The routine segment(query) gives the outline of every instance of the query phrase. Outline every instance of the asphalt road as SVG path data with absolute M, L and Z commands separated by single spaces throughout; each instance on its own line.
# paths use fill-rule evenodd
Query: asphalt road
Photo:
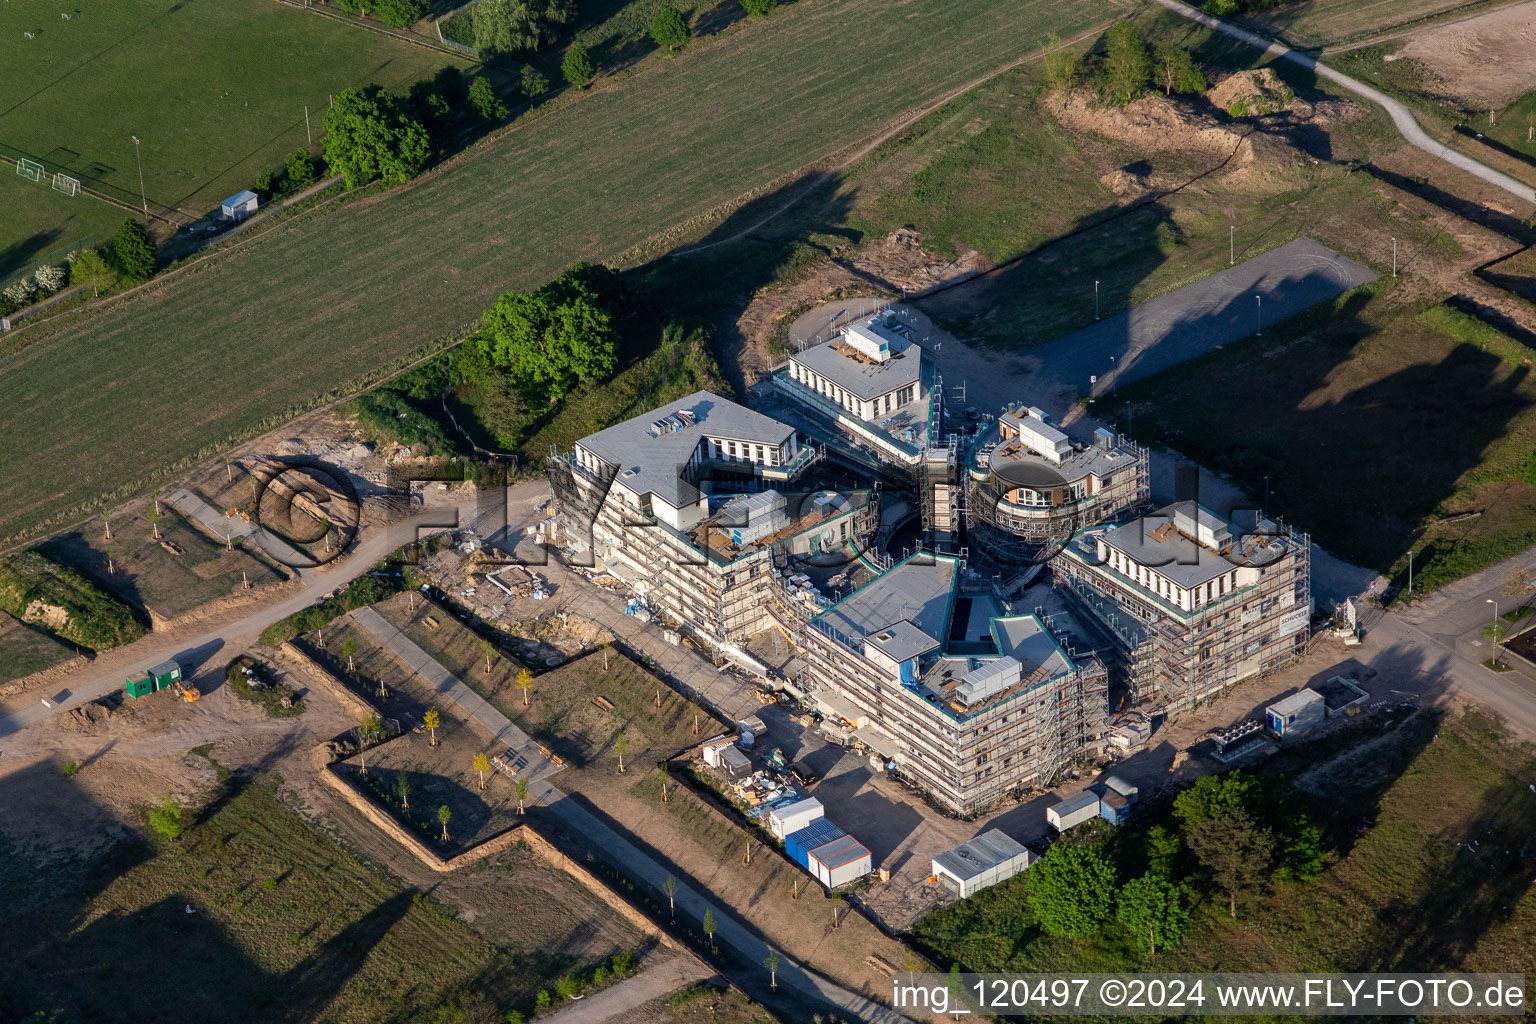
M 1423 131 L 1407 106 L 1358 80 L 1326 66 L 1311 56 L 1237 27 L 1177 0 L 1153 0 L 1166 9 L 1268 53 L 1312 71 L 1319 76 L 1384 108 L 1405 140 L 1414 146 L 1511 194 L 1528 203 L 1536 203 L 1536 189 L 1433 139 Z

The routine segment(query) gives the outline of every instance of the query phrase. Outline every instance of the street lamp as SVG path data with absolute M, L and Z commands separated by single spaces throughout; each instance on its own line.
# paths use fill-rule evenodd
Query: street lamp
M 136 161 L 141 187 L 141 199 L 144 216 L 147 224 L 149 217 L 147 206 L 147 194 L 145 190 L 140 151 L 140 141 L 135 134 L 131 138 L 135 146 Z
M 1100 280 L 1095 280 L 1094 285 L 1095 311 L 1095 319 L 1096 321 L 1100 319 L 1099 291 L 1100 284 Z
M 1263 514 L 1267 515 L 1267 507 L 1269 495 L 1270 477 L 1266 475 L 1264 476 L 1265 492 L 1264 504 L 1262 510 Z
M 1116 366 L 1116 357 L 1112 353 L 1110 356 L 1113 379 L 1112 386 L 1112 393 L 1115 398 L 1118 394 L 1118 374 Z
M 1500 633 L 1498 604 L 1497 600 L 1490 598 L 1484 600 L 1494 606 L 1494 615 L 1490 627 L 1490 638 L 1492 639 L 1494 648 L 1492 661 L 1497 665 L 1498 659 Z
M 1256 303 L 1256 336 L 1262 336 L 1262 296 L 1258 294 L 1255 295 Z
M 1235 265 L 1235 224 L 1230 225 L 1229 242 L 1229 265 Z

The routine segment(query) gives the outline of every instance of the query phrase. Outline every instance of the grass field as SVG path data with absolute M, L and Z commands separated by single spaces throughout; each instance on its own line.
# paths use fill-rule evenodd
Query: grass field
M 616 253 L 870 134 L 893 116 L 1036 48 L 1052 29 L 1068 36 L 1114 14 L 1109 3 L 1061 4 L 983 0 L 959 7 L 937 0 L 917 0 L 896 9 L 878 0 L 801 0 L 772 17 L 653 65 L 614 88 L 587 96 L 476 149 L 451 167 L 382 201 L 357 203 L 322 218 L 292 222 L 261 243 L 200 267 L 182 279 L 80 318 L 31 330 L 30 347 L 3 360 L 0 390 L 7 434 L 47 439 L 1 456 L 0 533 L 8 535 L 152 474 L 358 377 L 473 319 L 500 291 L 539 284 L 572 262 Z M 115 395 L 172 393 L 192 408 L 190 416 L 161 417 L 150 403 L 124 404 Z M 52 430 L 60 408 L 70 410 L 68 433 Z M 113 442 L 127 433 L 136 440 L 130 449 Z M 77 373 L 89 352 L 94 374 Z M 114 393 L 98 385 L 103 378 L 118 381 Z M 47 467 L 69 466 L 67 478 Z
M 100 519 L 85 523 L 80 529 L 59 535 L 38 547 L 47 558 L 76 570 L 131 607 L 168 619 L 184 614 L 209 602 L 241 592 L 242 572 L 252 585 L 266 585 L 284 579 L 273 567 L 239 547 L 231 551 L 210 539 L 169 508 L 165 507 L 158 527 L 165 542 L 181 550 L 179 555 L 153 539 L 151 524 L 141 519 L 114 524 L 114 539 L 108 542 Z
M 50 668 L 75 656 L 75 648 L 46 632 L 23 623 L 7 613 L 0 613 L 0 683 L 8 682 Z
M 1264 895 L 1262 907 L 1232 922 L 1221 899 L 1198 893 L 1183 945 L 1148 957 L 1136 951 L 1116 925 L 1093 941 L 1044 936 L 1027 902 L 1028 873 L 924 919 L 913 932 L 920 945 L 970 971 L 1118 970 L 1128 967 L 1158 971 L 1413 971 L 1417 970 L 1528 971 L 1536 923 L 1536 896 L 1530 888 L 1532 868 L 1519 854 L 1535 841 L 1536 797 L 1525 788 L 1533 765 L 1528 751 L 1505 746 L 1492 722 L 1471 716 L 1440 722 L 1428 711 L 1390 734 L 1384 747 L 1367 748 L 1333 763 L 1313 811 L 1333 847 L 1328 870 L 1312 884 L 1278 883 Z M 1305 763 L 1292 761 L 1286 767 L 1299 773 Z
M 1276 8 L 1240 19 L 1258 30 L 1278 37 L 1292 45 L 1305 48 L 1335 45 L 1367 37 L 1463 9 L 1480 9 L 1488 5 L 1477 0 L 1333 0 L 1310 0 Z
M 68 253 L 85 245 L 104 245 L 125 219 L 132 215 L 123 209 L 83 195 L 70 197 L 56 191 L 46 182 L 34 182 L 18 176 L 11 165 L 0 165 L 0 208 L 5 210 L 3 225 L 0 229 L 0 288 L 19 276 L 29 274 L 41 263 L 61 264 Z
M 42 161 L 50 172 L 60 169 L 111 195 L 139 204 L 139 183 L 132 135 L 140 138 L 145 190 L 152 205 L 200 217 L 228 195 L 250 186 L 258 170 L 278 165 L 286 154 L 306 144 L 304 107 L 308 105 L 316 136 L 331 93 L 372 82 L 400 90 L 447 64 L 460 63 L 447 55 L 266 0 L 120 0 L 76 10 L 67 21 L 45 0 L 15 0 L 0 7 L 0 35 L 12 41 L 0 78 L 0 153 Z M 0 245 L 22 240 L 0 237 Z
M 508 850 L 487 864 L 528 907 L 501 948 L 486 941 L 439 904 L 414 892 L 335 843 L 280 802 L 275 785 L 235 777 L 203 808 L 188 809 L 189 831 L 173 844 L 153 834 L 88 859 L 43 865 L 1 841 L 0 882 L 10 896 L 3 913 L 8 926 L 0 931 L 0 1018 L 26 1020 L 34 1011 L 64 1011 L 54 1019 L 135 1022 L 151 1019 L 173 1001 L 188 1018 L 225 1021 L 450 1022 L 487 1019 L 447 1008 L 473 1006 L 485 1009 L 531 1008 L 533 993 L 575 962 L 563 953 L 573 921 L 601 911 L 562 874 L 520 850 Z M 550 899 L 568 901 L 569 910 L 552 908 Z M 46 762 L 34 770 L 58 772 Z M 44 874 L 56 884 L 36 885 Z

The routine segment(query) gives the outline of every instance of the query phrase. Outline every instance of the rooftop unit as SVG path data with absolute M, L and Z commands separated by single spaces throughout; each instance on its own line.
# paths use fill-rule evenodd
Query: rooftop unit
M 1021 409 L 1010 407 L 1011 424 L 1019 431 L 1020 439 L 1027 447 L 1038 453 L 1052 463 L 1059 464 L 1072 454 L 1072 445 L 1068 435 L 1050 423 L 1044 411 L 1036 407 Z
M 1022 663 L 1016 658 L 1009 656 L 989 661 L 965 674 L 955 691 L 957 698 L 967 706 L 973 706 L 1019 683 L 1022 678 Z
M 844 331 L 844 340 L 851 347 L 874 362 L 885 362 L 892 357 L 891 339 L 883 334 L 872 318 L 871 320 L 849 324 Z
M 1176 530 L 1212 550 L 1219 551 L 1228 547 L 1233 543 L 1229 524 L 1213 513 L 1193 502 L 1184 502 L 1174 507 L 1172 522 Z

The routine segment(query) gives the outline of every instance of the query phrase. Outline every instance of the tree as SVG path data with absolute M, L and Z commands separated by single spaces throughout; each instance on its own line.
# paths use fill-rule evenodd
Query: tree
M 436 731 L 440 726 L 440 713 L 435 709 L 428 709 L 423 716 L 423 726 L 429 730 L 429 746 L 436 746 L 438 742 L 436 735 Z
M 840 924 L 840 912 L 844 898 L 843 893 L 836 891 L 828 893 L 828 898 L 831 904 L 833 917 L 833 925 L 834 929 L 838 928 Z
M 117 230 L 107 249 L 107 262 L 122 279 L 130 283 L 140 283 L 148 279 L 154 272 L 156 259 L 155 248 L 144 226 L 134 219 L 127 219 Z
M 468 89 L 468 102 L 483 120 L 497 121 L 508 115 L 509 109 L 496 92 L 488 78 L 482 76 L 474 79 Z
M 1057 844 L 1029 871 L 1028 898 L 1042 927 L 1050 934 L 1060 936 L 1087 937 L 1094 935 L 1113 913 L 1114 869 L 1098 847 Z
M 1236 920 L 1238 898 L 1256 887 L 1269 872 L 1275 851 L 1275 839 L 1272 833 L 1260 826 L 1246 809 L 1238 808 L 1202 819 L 1189 833 L 1188 841 L 1196 856 L 1228 896 L 1230 916 Z
M 778 0 L 741 0 L 742 7 L 749 16 L 764 17 L 774 12 L 778 4 Z
M 153 829 L 172 841 L 179 839 L 184 829 L 181 809 L 170 795 L 166 795 L 154 804 L 148 812 L 148 822 Z
M 1175 46 L 1164 46 L 1157 50 L 1155 75 L 1157 84 L 1163 87 L 1167 96 L 1177 91 L 1181 94 L 1203 92 L 1207 89 L 1207 80 L 1188 51 Z
M 663 884 L 662 889 L 669 901 L 669 913 L 672 919 L 675 920 L 675 896 L 677 889 L 677 884 L 674 877 L 668 875 Z
M 400 799 L 402 809 L 409 809 L 409 804 L 408 802 L 411 785 L 408 776 L 402 771 L 396 776 L 395 787 L 396 792 Z
M 428 131 L 401 98 L 385 92 L 376 84 L 363 89 L 347 88 L 336 95 L 334 105 L 325 115 L 324 156 L 328 167 L 340 173 L 347 188 L 356 188 L 378 177 L 386 184 L 396 184 L 406 181 L 420 171 L 430 155 L 431 146 Z
M 629 749 L 629 743 L 627 736 L 624 732 L 620 732 L 616 737 L 614 741 L 614 748 L 618 758 L 618 770 L 621 775 L 625 771 L 623 760 Z
M 1068 88 L 1075 84 L 1080 74 L 1081 66 L 1078 56 L 1064 45 L 1059 35 L 1052 33 L 1047 37 L 1045 49 L 1044 65 L 1046 82 L 1050 88 Z
M 466 343 L 467 358 L 480 358 L 512 379 L 533 404 L 549 405 L 561 399 L 576 382 L 586 382 L 608 375 L 616 364 L 616 348 L 610 317 L 587 282 L 591 269 L 581 265 L 531 293 L 508 292 L 483 314 L 481 330 Z
M 528 794 L 529 785 L 526 778 L 520 777 L 516 779 L 514 789 L 516 798 L 518 802 L 518 811 L 519 815 L 524 814 L 525 801 Z
M 359 761 L 361 774 L 367 775 L 365 755 L 366 748 L 380 736 L 382 729 L 382 722 L 377 714 L 369 714 L 363 718 L 357 727 L 357 732 L 359 743 Z
M 580 44 L 573 44 L 565 52 L 561 65 L 562 76 L 568 84 L 579 89 L 585 89 L 595 77 L 596 68 L 588 50 Z
M 768 955 L 763 962 L 765 967 L 770 973 L 770 986 L 771 990 L 776 990 L 776 972 L 781 963 L 780 957 L 774 952 L 770 950 Z
M 1536 582 L 1536 575 L 1529 567 L 1517 566 L 1510 569 L 1504 578 L 1502 586 L 1502 595 L 1507 598 L 1521 598 L 1527 596 Z
M 715 952 L 715 942 L 714 938 L 717 927 L 716 921 L 711 908 L 706 907 L 702 920 L 702 929 L 709 938 L 712 952 Z
M 387 25 L 403 28 L 411 25 L 427 16 L 429 9 L 427 0 L 372 0 L 373 11 L 380 20 Z
M 528 668 L 524 667 L 519 670 L 515 683 L 518 689 L 522 691 L 523 699 L 523 703 L 525 707 L 529 705 L 529 695 L 533 686 L 533 678 L 532 674 Z
M 284 164 L 284 173 L 290 185 L 296 188 L 301 188 L 312 183 L 316 177 L 316 171 L 313 155 L 304 149 L 297 149 L 286 157 Z
M 525 65 L 520 73 L 520 86 L 524 95 L 531 101 L 544 94 L 549 88 L 547 77 L 531 66 Z
M 479 649 L 482 656 L 485 660 L 486 668 L 486 673 L 489 675 L 492 670 L 495 656 L 497 652 L 495 646 L 488 640 L 481 639 Z
M 146 512 L 146 518 L 152 523 L 152 539 L 158 541 L 162 539 L 159 529 L 158 523 L 164 517 L 156 498 L 151 509 Z
M 660 11 L 652 20 L 649 26 L 649 34 L 656 44 L 671 53 L 682 47 L 688 42 L 690 35 L 689 27 L 679 11 L 670 6 Z
M 479 49 L 500 53 L 531 52 L 554 40 L 560 26 L 567 22 L 571 13 L 570 0 L 481 0 L 472 10 L 472 23 L 475 46 Z
M 1155 956 L 1159 943 L 1166 947 L 1179 941 L 1187 915 L 1177 888 L 1164 877 L 1152 873 L 1130 881 L 1120 890 L 1117 920 L 1128 929 L 1139 946 Z
M 448 823 L 451 817 L 451 811 L 447 805 L 441 805 L 438 810 L 437 815 L 439 821 L 442 827 L 441 841 L 445 843 L 449 841 Z
M 1297 812 L 1287 818 L 1282 829 L 1282 838 L 1277 858 L 1278 865 L 1276 876 L 1279 880 L 1307 882 L 1320 877 L 1326 865 L 1322 847 L 1322 831 L 1305 812 Z
M 78 253 L 71 265 L 70 277 L 73 282 L 92 288 L 93 297 L 99 296 L 100 288 L 110 281 L 113 272 L 96 248 L 85 248 Z
M 1103 66 L 1106 92 L 1111 99 L 1122 104 L 1137 99 L 1151 78 L 1152 64 L 1146 45 L 1134 25 L 1122 20 L 1110 28 L 1107 34 L 1107 50 Z
M 1187 836 L 1194 827 L 1208 818 L 1251 807 L 1259 798 L 1260 786 L 1256 777 L 1242 770 L 1234 770 L 1222 774 L 1202 777 L 1192 786 L 1177 795 L 1174 802 L 1174 812 Z
M 355 672 L 355 657 L 357 646 L 353 636 L 349 635 L 344 639 L 341 651 L 342 655 L 347 659 L 348 672 Z
M 1236 12 L 1239 8 L 1239 0 L 1207 0 L 1203 6 L 1206 11 L 1219 17 L 1226 17 Z
M 1145 841 L 1149 872 L 1170 879 L 1175 877 L 1179 858 L 1182 853 L 1182 842 L 1178 834 L 1162 825 L 1155 825 L 1146 830 Z
M 477 752 L 472 759 L 472 767 L 479 777 L 479 787 L 482 792 L 486 789 L 487 781 L 487 775 L 491 768 L 489 760 L 483 752 Z

